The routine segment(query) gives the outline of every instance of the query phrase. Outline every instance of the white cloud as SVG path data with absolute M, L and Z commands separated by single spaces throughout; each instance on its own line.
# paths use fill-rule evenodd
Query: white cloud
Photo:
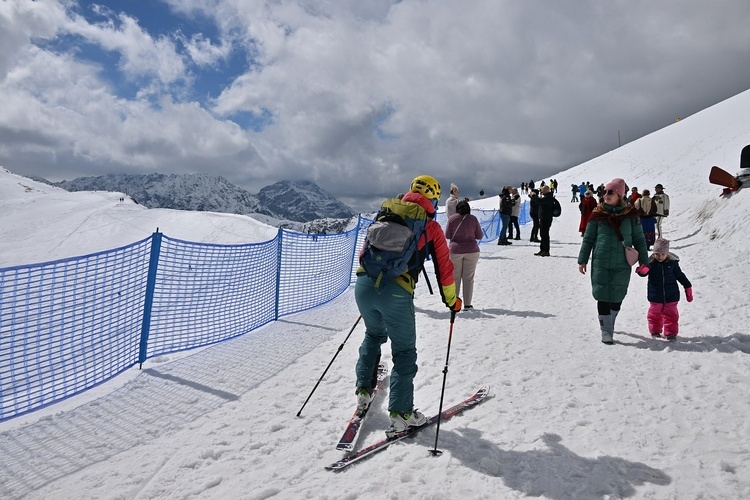
M 535 177 L 598 155 L 634 139 L 750 87 L 750 67 L 744 62 L 750 42 L 750 8 L 745 0 L 646 2 L 516 2 L 492 0 L 458 3 L 434 1 L 406 2 L 213 0 L 169 0 L 170 7 L 181 16 L 213 20 L 218 35 L 166 30 L 171 36 L 148 33 L 129 13 L 103 11 L 100 23 L 66 12 L 67 3 L 15 1 L 0 3 L 0 86 L 23 107 L 43 116 L 39 122 L 53 130 L 68 128 L 69 113 L 82 118 L 71 134 L 55 133 L 57 153 L 88 154 L 79 169 L 101 174 L 108 169 L 209 170 L 218 164 L 227 178 L 253 191 L 278 179 L 309 178 L 336 196 L 376 196 L 402 191 L 414 174 L 427 172 L 446 180 L 457 177 L 472 192 Z M 78 60 L 78 55 L 35 49 L 30 41 L 36 37 L 52 39 L 59 33 L 75 34 L 120 57 L 121 77 L 140 86 L 135 97 L 122 96 L 92 64 Z M 232 68 L 236 78 L 223 88 L 212 89 L 213 101 L 199 104 L 190 97 L 193 83 L 206 72 L 218 71 L 236 50 L 252 59 L 246 68 Z M 17 150 L 46 146 L 20 143 L 5 130 L 18 130 L 12 110 L 0 110 L 1 161 L 13 168 Z M 246 112 L 261 115 L 268 110 L 273 116 L 260 133 L 244 132 L 228 120 Z M 50 134 L 27 121 L 29 136 Z

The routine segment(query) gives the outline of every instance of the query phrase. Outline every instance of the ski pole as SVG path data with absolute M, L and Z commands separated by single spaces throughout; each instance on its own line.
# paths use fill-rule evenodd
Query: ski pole
M 448 344 L 445 365 L 443 371 L 444 376 L 443 378 L 438 417 L 434 449 L 429 452 L 434 456 L 440 456 L 443 452 L 437 449 L 439 435 L 440 425 L 442 417 L 442 411 L 444 396 L 449 360 L 453 328 L 457 311 L 452 310 L 451 315 Z
M 315 385 L 311 392 L 298 412 L 296 416 L 299 417 L 302 411 L 310 399 L 336 358 L 343 348 L 348 339 L 358 324 L 362 317 L 360 314 L 344 340 L 331 360 L 321 376 Z

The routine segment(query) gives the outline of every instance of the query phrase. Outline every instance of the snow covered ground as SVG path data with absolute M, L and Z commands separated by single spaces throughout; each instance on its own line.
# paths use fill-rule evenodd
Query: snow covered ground
M 735 172 L 741 148 L 750 142 L 750 92 L 744 93 L 557 176 L 564 214 L 553 224 L 551 258 L 534 257 L 538 247 L 528 242 L 529 227 L 522 228 L 523 240 L 506 247 L 483 245 L 477 275 L 473 313 L 460 313 L 454 325 L 445 397 L 446 405 L 466 397 L 482 384 L 492 385 L 491 399 L 440 426 L 439 446 L 444 455 L 432 457 L 435 429 L 425 431 L 337 474 L 323 469 L 343 455 L 334 448 L 353 410 L 354 368 L 363 327 L 356 328 L 299 418 L 295 416 L 359 315 L 351 292 L 320 308 L 283 319 L 243 337 L 192 353 L 156 358 L 98 388 L 47 409 L 0 424 L 0 498 L 112 499 L 485 498 L 542 497 L 556 499 L 663 498 L 750 498 L 750 314 L 747 308 L 750 189 L 721 200 L 721 188 L 706 182 L 712 164 Z M 576 259 L 580 244 L 577 209 L 566 186 L 586 180 L 599 184 L 619 175 L 641 190 L 662 182 L 672 201 L 671 216 L 664 222 L 665 233 L 694 287 L 695 302 L 680 301 L 681 331 L 678 343 L 651 339 L 646 328 L 646 280 L 634 275 L 616 325 L 615 346 L 602 345 L 588 276 L 578 274 Z M 29 263 L 115 247 L 148 236 L 157 226 L 169 236 L 196 241 L 234 242 L 272 238 L 276 229 L 242 225 L 231 215 L 178 213 L 183 223 L 166 224 L 164 212 L 119 206 L 119 194 L 35 193 L 40 185 L 0 172 L 1 213 L 0 252 L 3 266 Z M 416 406 L 430 415 L 438 409 L 449 331 L 449 311 L 421 284 L 416 295 L 419 361 L 415 393 Z M 377 397 L 361 432 L 358 448 L 381 438 L 387 425 L 386 391 Z M 494 209 L 496 197 L 474 203 Z

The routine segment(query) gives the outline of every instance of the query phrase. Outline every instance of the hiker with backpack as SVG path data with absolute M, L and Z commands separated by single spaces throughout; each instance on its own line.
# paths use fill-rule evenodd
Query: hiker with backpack
M 453 268 L 446 239 L 441 226 L 435 220 L 437 206 L 441 193 L 440 183 L 431 176 L 421 175 L 412 180 L 409 192 L 405 194 L 402 200 L 386 199 L 368 231 L 361 253 L 355 288 L 355 299 L 366 328 L 365 335 L 359 350 L 359 357 L 356 367 L 356 384 L 357 408 L 364 409 L 370 405 L 383 343 L 390 339 L 393 366 L 390 378 L 389 413 L 391 424 L 385 435 L 392 437 L 401 434 L 410 427 L 424 425 L 426 417 L 415 409 L 413 403 L 413 379 L 417 372 L 416 329 L 415 311 L 413 301 L 414 289 L 427 256 L 431 255 L 442 301 L 453 311 L 461 311 L 462 301 L 457 297 Z
M 541 189 L 541 196 L 538 203 L 538 214 L 541 240 L 540 245 L 540 251 L 533 255 L 544 257 L 550 256 L 550 230 L 554 217 L 558 217 L 561 213 L 561 206 L 559 202 L 554 196 L 549 186 L 544 185 Z

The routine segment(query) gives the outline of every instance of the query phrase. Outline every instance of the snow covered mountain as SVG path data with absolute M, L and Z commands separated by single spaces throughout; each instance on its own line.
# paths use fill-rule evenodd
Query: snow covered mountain
M 275 213 L 283 214 L 288 219 L 298 221 L 309 221 L 321 218 L 350 218 L 355 214 L 353 210 L 310 181 L 281 181 L 261 189 L 257 196 L 261 203 Z
M 187 174 L 183 175 L 154 173 L 145 175 L 113 174 L 91 177 L 82 177 L 50 184 L 71 191 L 113 191 L 126 193 L 135 201 L 149 208 L 169 208 L 181 210 L 220 212 L 245 215 L 258 214 L 278 219 L 303 222 L 326 218 L 348 218 L 355 214 L 351 209 L 311 182 L 298 182 L 282 181 L 265 188 L 256 196 L 220 177 L 203 174 Z

